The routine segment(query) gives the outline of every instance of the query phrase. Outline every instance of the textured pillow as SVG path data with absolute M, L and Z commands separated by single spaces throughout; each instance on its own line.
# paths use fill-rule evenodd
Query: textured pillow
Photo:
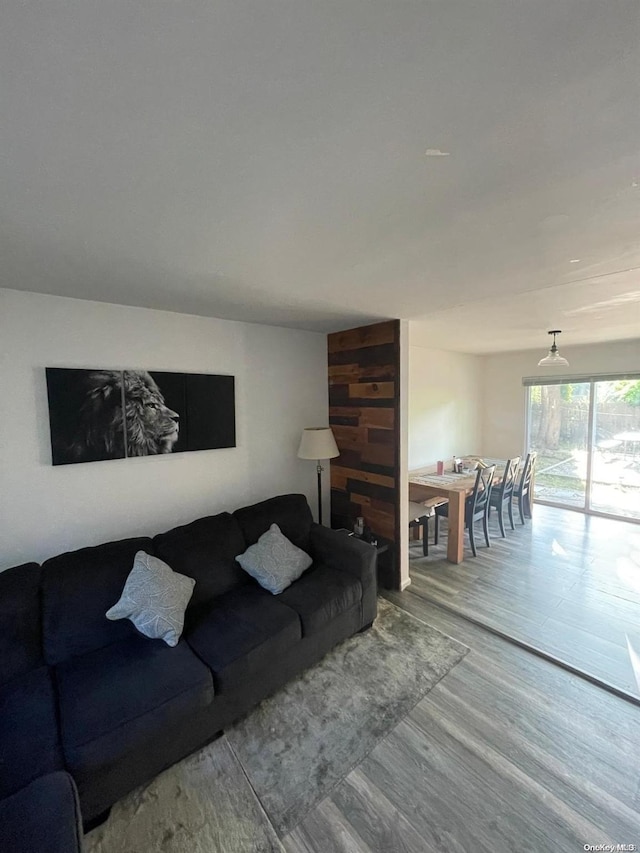
M 241 555 L 236 558 L 244 570 L 258 581 L 261 586 L 274 594 L 279 594 L 301 576 L 306 569 L 313 563 L 312 559 L 306 552 L 294 545 L 281 531 L 277 524 L 272 524 L 269 529 L 260 538 Z
M 140 632 L 150 638 L 162 639 L 170 646 L 176 646 L 183 630 L 185 611 L 193 592 L 195 580 L 173 571 L 165 562 L 142 551 L 138 551 L 135 556 L 133 567 L 127 579 L 120 600 L 106 612 L 106 617 L 110 620 L 129 618 Z

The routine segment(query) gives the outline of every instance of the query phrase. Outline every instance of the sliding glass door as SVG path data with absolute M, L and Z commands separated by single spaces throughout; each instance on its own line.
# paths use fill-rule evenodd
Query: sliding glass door
M 585 508 L 587 488 L 587 470 L 589 439 L 589 383 L 568 383 L 531 386 L 530 391 L 530 419 L 529 446 L 538 453 L 535 480 L 535 498 L 571 507 Z
M 590 507 L 595 511 L 627 517 L 640 518 L 640 381 L 616 380 L 594 382 L 594 426 L 593 469 L 590 486 Z
M 543 502 L 640 520 L 640 378 L 613 378 L 575 381 L 550 380 L 528 385 L 528 446 L 538 452 L 535 480 L 535 498 Z

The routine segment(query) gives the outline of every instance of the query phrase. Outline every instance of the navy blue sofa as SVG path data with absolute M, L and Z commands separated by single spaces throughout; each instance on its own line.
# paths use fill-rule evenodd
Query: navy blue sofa
M 72 776 L 78 790 L 85 825 L 100 819 L 116 800 L 217 736 L 224 728 L 296 674 L 321 658 L 335 644 L 372 624 L 376 614 L 375 548 L 314 523 L 303 495 L 284 495 L 229 513 L 203 518 L 151 538 L 127 539 L 63 554 L 38 565 L 28 564 L 0 573 L 0 797 L 10 796 L 39 777 L 64 768 Z M 186 616 L 183 637 L 175 648 L 140 635 L 129 620 L 108 621 L 104 613 L 118 600 L 139 549 L 158 556 L 176 570 L 197 580 Z M 243 571 L 234 558 L 257 540 L 275 521 L 290 540 L 310 554 L 315 562 L 301 577 L 277 597 L 268 593 Z
M 83 828 L 76 787 L 71 776 L 63 771 L 56 771 L 37 778 L 23 788 L 0 801 L 0 849 L 12 853 L 82 853 Z

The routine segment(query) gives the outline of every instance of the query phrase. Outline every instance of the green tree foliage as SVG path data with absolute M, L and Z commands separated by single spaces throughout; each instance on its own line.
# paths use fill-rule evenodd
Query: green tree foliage
M 574 394 L 574 386 L 571 384 L 565 384 L 560 386 L 561 390 L 562 399 L 567 402 L 571 402 L 573 398 Z
M 632 406 L 640 406 L 640 380 L 621 380 L 615 383 L 615 395 L 618 400 Z

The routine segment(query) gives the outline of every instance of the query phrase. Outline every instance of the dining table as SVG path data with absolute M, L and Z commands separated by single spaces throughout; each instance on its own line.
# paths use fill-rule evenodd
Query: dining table
M 494 484 L 498 485 L 502 480 L 507 460 L 473 456 L 462 457 L 463 472 L 459 473 L 450 470 L 438 475 L 435 465 L 409 471 L 409 500 L 418 503 L 441 496 L 448 500 L 448 526 L 447 559 L 456 565 L 462 562 L 464 554 L 465 500 L 471 493 L 475 484 L 477 473 L 475 467 L 479 458 L 486 465 L 496 465 Z
M 614 440 L 623 443 L 623 451 L 625 458 L 628 454 L 629 445 L 631 445 L 632 453 L 634 459 L 640 446 L 640 431 L 626 431 L 614 435 Z

